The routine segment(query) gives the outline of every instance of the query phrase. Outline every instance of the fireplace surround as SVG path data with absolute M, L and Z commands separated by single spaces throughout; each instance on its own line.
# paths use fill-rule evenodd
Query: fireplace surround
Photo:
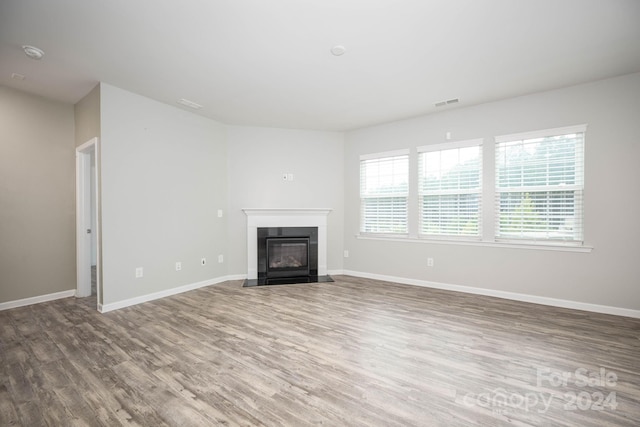
M 309 283 L 333 281 L 327 274 L 327 219 L 330 209 L 250 209 L 243 209 L 247 217 L 247 254 L 248 274 L 244 286 L 255 286 L 296 283 Z

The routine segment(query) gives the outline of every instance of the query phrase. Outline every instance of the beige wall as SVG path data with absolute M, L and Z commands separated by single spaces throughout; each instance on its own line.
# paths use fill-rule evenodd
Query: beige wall
M 75 120 L 75 145 L 78 146 L 90 140 L 91 138 L 100 136 L 100 86 L 99 84 L 74 106 Z
M 74 105 L 56 102 L 0 86 L 0 303 L 75 289 L 75 202 Z

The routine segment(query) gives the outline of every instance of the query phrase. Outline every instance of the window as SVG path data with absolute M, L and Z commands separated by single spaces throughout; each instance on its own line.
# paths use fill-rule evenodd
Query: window
M 540 240 L 562 241 L 581 243 L 583 239 L 583 202 L 584 134 L 587 127 L 583 125 L 574 127 L 498 137 L 496 141 L 496 180 L 495 235 L 497 240 L 516 239 L 533 241 Z
M 408 207 L 409 155 L 408 150 L 361 156 L 360 166 L 361 233 L 404 234 L 408 233 Z
M 462 142 L 442 144 L 422 147 L 418 148 L 419 200 L 419 234 L 426 236 L 450 236 L 481 237 L 481 217 L 482 139 Z
M 361 204 L 360 229 L 363 238 L 404 238 L 442 243 L 455 242 L 459 244 L 480 245 L 513 246 L 585 252 L 591 249 L 584 246 L 584 159 L 586 124 L 567 127 L 507 135 L 495 137 L 495 144 L 483 144 L 483 139 L 479 139 L 422 146 L 412 153 L 406 150 L 360 156 L 360 200 Z

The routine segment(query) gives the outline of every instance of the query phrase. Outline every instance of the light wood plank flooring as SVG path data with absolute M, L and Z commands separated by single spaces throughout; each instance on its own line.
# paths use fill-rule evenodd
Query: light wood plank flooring
M 207 425 L 330 426 L 640 426 L 640 320 L 604 315 L 336 275 L 334 283 L 243 288 L 238 280 L 103 314 L 95 312 L 95 299 L 66 299 L 0 312 L 0 426 L 203 426 Z M 593 386 L 583 384 L 588 376 Z

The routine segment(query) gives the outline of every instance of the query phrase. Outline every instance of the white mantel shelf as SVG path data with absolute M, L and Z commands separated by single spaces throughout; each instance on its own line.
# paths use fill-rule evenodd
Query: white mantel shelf
M 327 208 L 243 208 L 242 210 L 247 216 L 247 241 L 248 279 L 257 279 L 257 229 L 261 227 L 318 227 L 318 275 L 323 276 L 327 274 L 327 217 L 332 210 Z
M 327 215 L 333 210 L 326 208 L 243 208 L 242 211 L 249 217 L 253 216 L 284 215 Z

